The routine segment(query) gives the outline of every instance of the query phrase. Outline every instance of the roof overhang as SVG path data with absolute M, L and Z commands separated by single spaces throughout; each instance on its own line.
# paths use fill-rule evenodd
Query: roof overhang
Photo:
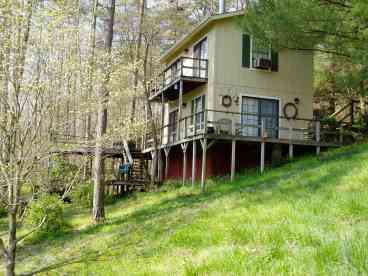
M 211 25 L 216 21 L 242 15 L 243 13 L 244 15 L 244 10 L 239 11 L 229 12 L 227 13 L 214 15 L 206 18 L 192 29 L 189 33 L 185 35 L 179 40 L 169 49 L 159 58 L 159 62 L 161 63 L 165 63 L 172 55 L 187 44 L 199 33 Z

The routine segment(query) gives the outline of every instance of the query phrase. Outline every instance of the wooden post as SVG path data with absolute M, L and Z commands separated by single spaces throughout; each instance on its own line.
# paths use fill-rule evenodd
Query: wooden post
M 293 158 L 293 146 L 292 142 L 293 136 L 293 127 L 290 119 L 289 121 L 289 159 L 292 160 Z
M 202 163 L 201 180 L 201 192 L 204 192 L 205 190 L 205 186 L 206 168 L 206 160 L 207 142 L 207 138 L 205 138 L 200 140 L 202 148 Z
M 160 143 L 163 144 L 163 134 L 164 118 L 165 109 L 164 106 L 164 95 L 162 91 L 161 98 L 161 120 L 160 135 L 160 139 L 161 137 Z
M 178 109 L 178 115 L 177 132 L 177 140 L 180 141 L 180 136 L 181 138 L 180 131 L 181 131 L 180 124 L 182 116 L 182 105 L 183 87 L 183 82 L 184 81 L 180 80 L 179 85 L 179 92 Z
M 154 164 L 155 160 L 154 162 L 155 158 L 155 151 L 153 151 L 155 150 L 151 151 L 151 156 L 152 160 L 151 165 L 151 180 L 152 178 L 155 182 L 156 178 L 156 172 Z
M 183 187 L 185 184 L 186 179 L 187 163 L 187 153 L 186 155 L 187 150 L 188 142 L 181 144 L 182 149 L 183 153 L 183 178 L 182 183 L 183 181 Z
M 265 140 L 264 142 L 265 136 L 265 121 L 266 120 L 262 119 L 261 124 L 261 150 L 260 167 L 261 173 L 265 172 L 264 171 L 265 163 Z
M 169 161 L 169 157 L 170 147 L 166 147 L 164 148 L 165 156 L 165 180 L 167 180 L 168 175 Z
M 235 157 L 236 153 L 236 140 L 232 140 L 232 144 L 231 159 L 231 182 L 233 182 L 235 177 L 235 165 L 236 155 Z
M 293 158 L 293 144 L 290 143 L 289 146 L 289 159 L 292 160 Z
M 319 155 L 320 153 L 320 121 L 317 121 L 316 124 L 316 141 L 317 145 L 316 150 L 316 154 Z
M 340 145 L 343 145 L 343 140 L 344 136 L 343 131 L 343 127 L 341 124 L 339 134 L 339 139 Z
M 158 151 L 158 177 L 159 181 L 162 181 L 163 180 L 162 169 L 162 154 L 160 148 Z
M 192 149 L 192 188 L 194 188 L 196 175 L 196 140 L 193 140 Z

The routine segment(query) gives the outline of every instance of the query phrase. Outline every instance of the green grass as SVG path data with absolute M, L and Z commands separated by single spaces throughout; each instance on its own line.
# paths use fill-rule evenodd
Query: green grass
M 62 235 L 42 240 L 30 240 L 20 250 L 18 257 L 18 272 L 25 272 L 55 263 L 71 262 L 59 267 L 48 274 L 109 275 L 355 275 L 368 274 L 368 144 L 363 144 L 327 152 L 319 157 L 308 157 L 268 171 L 261 176 L 252 171 L 240 176 L 233 184 L 226 181 L 210 181 L 206 194 L 200 194 L 198 189 L 193 190 L 189 187 L 182 188 L 167 186 L 156 192 L 139 194 L 120 200 L 107 208 L 107 222 L 102 225 L 90 225 L 89 209 L 73 210 L 69 208 L 67 216 L 74 229 Z

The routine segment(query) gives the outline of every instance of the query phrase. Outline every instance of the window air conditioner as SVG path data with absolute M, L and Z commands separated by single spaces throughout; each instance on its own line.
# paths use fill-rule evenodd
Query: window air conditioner
M 254 68 L 261 69 L 271 69 L 271 67 L 272 63 L 270 59 L 262 58 L 257 58 L 255 61 L 255 63 Z

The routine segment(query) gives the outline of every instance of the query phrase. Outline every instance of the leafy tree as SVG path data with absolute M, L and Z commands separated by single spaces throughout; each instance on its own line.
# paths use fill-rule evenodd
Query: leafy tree
M 340 60 L 336 63 L 344 70 L 336 70 L 336 82 L 343 91 L 347 87 L 355 89 L 362 94 L 366 93 L 367 88 L 366 81 L 368 77 L 368 54 L 366 48 L 368 44 L 368 2 L 364 0 L 260 0 L 250 2 L 241 24 L 245 30 L 255 36 L 265 41 L 270 41 L 275 49 L 291 49 L 307 51 L 321 52 Z

